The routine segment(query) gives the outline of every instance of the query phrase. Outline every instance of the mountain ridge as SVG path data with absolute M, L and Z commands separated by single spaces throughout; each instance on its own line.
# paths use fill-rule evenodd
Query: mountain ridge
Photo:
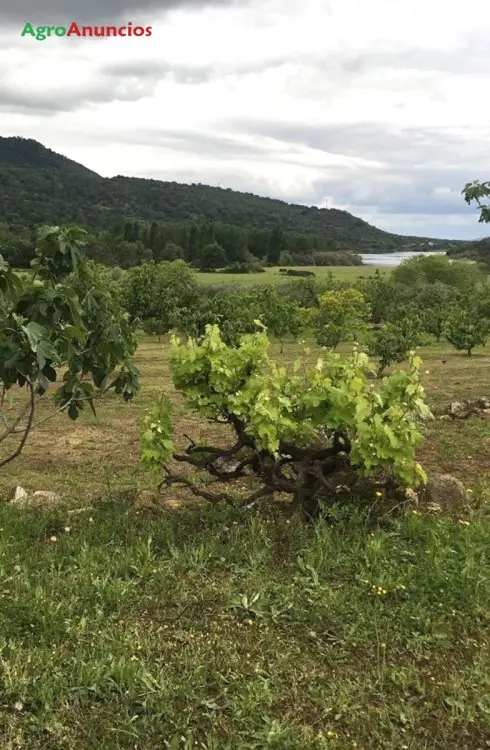
M 52 223 L 78 223 L 94 228 L 107 229 L 122 219 L 156 222 L 208 220 L 254 228 L 271 230 L 279 225 L 284 231 L 330 239 L 338 247 L 348 248 L 356 252 L 386 252 L 415 249 L 423 250 L 456 248 L 465 245 L 463 241 L 425 237 L 405 236 L 386 232 L 343 210 L 293 204 L 278 199 L 197 183 L 189 184 L 120 175 L 106 178 L 34 140 L 14 136 L 0 139 L 0 221 L 25 224 Z

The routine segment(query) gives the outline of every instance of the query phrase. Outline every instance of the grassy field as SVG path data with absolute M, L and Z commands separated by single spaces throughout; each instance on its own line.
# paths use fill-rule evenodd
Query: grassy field
M 266 268 L 263 273 L 245 274 L 235 274 L 198 272 L 196 275 L 199 282 L 203 284 L 234 286 L 255 286 L 261 284 L 281 284 L 292 280 L 296 277 L 289 277 L 284 274 L 280 274 L 278 267 Z M 313 271 L 315 275 L 315 279 L 320 282 L 328 277 L 331 272 L 333 277 L 342 281 L 348 281 L 353 283 L 359 279 L 372 275 L 378 268 L 374 266 L 342 266 L 320 267 L 313 266 L 311 267 L 296 267 L 296 270 Z M 389 273 L 392 269 L 384 267 L 379 267 L 380 273 Z
M 63 494 L 67 504 L 41 511 L 0 505 L 0 747 L 64 750 L 156 750 L 237 750 L 275 748 L 279 750 L 429 750 L 487 748 L 490 740 L 490 559 L 487 551 L 490 534 L 490 420 L 474 418 L 464 422 L 431 422 L 419 458 L 428 470 L 454 473 L 473 491 L 473 507 L 459 519 L 415 514 L 377 527 L 359 512 L 307 527 L 285 509 L 270 506 L 243 514 L 229 508 L 181 507 L 186 493 L 173 491 L 168 504 L 138 503 L 119 491 L 152 488 L 158 482 L 139 467 L 139 419 L 163 388 L 171 393 L 178 412 L 178 434 L 215 436 L 215 430 L 184 412 L 170 384 L 165 345 L 144 338 L 135 358 L 143 373 L 143 391 L 130 405 L 110 396 L 99 407 L 98 419 L 88 413 L 74 424 L 61 417 L 38 428 L 21 458 L 1 471 L 0 493 L 19 483 L 28 490 L 54 490 Z M 490 348 L 477 350 L 470 359 L 443 345 L 422 350 L 428 401 L 436 412 L 453 398 L 489 395 Z M 286 345 L 283 358 L 291 363 L 299 353 L 296 344 Z

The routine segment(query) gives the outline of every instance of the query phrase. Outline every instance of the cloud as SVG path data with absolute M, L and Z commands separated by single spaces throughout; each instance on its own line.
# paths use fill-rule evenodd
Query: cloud
M 327 153 L 376 160 L 390 167 L 403 166 L 416 170 L 464 169 L 471 165 L 482 166 L 482 160 L 490 170 L 490 155 L 482 151 L 482 142 L 490 137 L 490 123 L 464 127 L 436 125 L 419 127 L 375 122 L 353 123 L 347 122 L 312 125 L 302 122 L 283 122 L 250 118 L 244 121 L 231 119 L 227 125 L 235 131 L 259 134 L 278 141 L 301 146 Z
M 475 0 L 470 13 L 464 4 L 447 5 L 443 0 L 406 0 L 403 4 L 387 0 L 258 0 L 222 1 L 90 0 L 84 2 L 46 0 L 41 6 L 21 0 L 0 10 L 0 110 L 4 132 L 31 137 L 107 176 L 120 174 L 214 184 L 306 204 L 342 208 L 384 229 L 428 236 L 476 236 L 482 233 L 474 211 L 466 206 L 459 192 L 467 181 L 490 176 L 488 105 L 484 94 L 490 83 L 490 17 L 486 0 Z M 51 39 L 41 43 L 20 37 L 20 23 L 116 23 L 153 24 L 154 33 L 149 39 Z
M 150 60 L 135 60 L 111 63 L 101 68 L 98 74 L 115 80 L 119 78 L 126 79 L 136 79 L 140 81 L 159 81 L 165 79 L 170 79 L 183 84 L 200 84 L 210 80 L 213 73 L 212 67 L 195 65 L 176 64 L 166 61 L 155 62 Z
M 0 111 L 34 114 L 54 115 L 64 112 L 75 111 L 87 106 L 92 107 L 100 103 L 108 103 L 118 101 L 136 102 L 152 94 L 156 85 L 154 81 L 142 81 L 135 78 L 126 78 L 114 85 L 113 81 L 99 77 L 95 82 L 77 83 L 66 90 L 47 85 L 41 90 L 20 88 L 5 82 L 0 83 Z
M 132 20 L 138 23 L 141 19 L 145 21 L 164 12 L 185 8 L 190 9 L 197 9 L 212 6 L 233 6 L 238 0 L 136 0 L 84 0 L 82 4 L 79 0 L 43 0 L 41 7 L 36 0 L 16 0 L 16 3 L 6 3 L 0 7 L 0 21 L 12 24 L 18 24 L 28 22 L 38 25 L 56 23 L 61 24 L 75 20 L 81 23 L 94 24 L 102 22 L 110 23 L 122 19 Z

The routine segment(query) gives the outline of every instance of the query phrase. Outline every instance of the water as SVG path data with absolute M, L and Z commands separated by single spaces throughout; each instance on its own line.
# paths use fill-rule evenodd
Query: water
M 369 265 L 387 267 L 395 267 L 401 264 L 406 259 L 419 255 L 445 255 L 445 252 L 437 251 L 439 252 L 430 252 L 422 253 L 415 251 L 406 251 L 402 252 L 397 252 L 386 254 L 360 254 L 365 265 Z

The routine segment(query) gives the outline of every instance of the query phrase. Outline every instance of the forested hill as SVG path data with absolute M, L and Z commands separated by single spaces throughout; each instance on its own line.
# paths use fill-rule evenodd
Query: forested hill
M 477 261 L 483 261 L 490 265 L 490 237 L 488 237 L 480 240 L 468 243 L 462 247 L 457 247 L 450 250 L 449 254 L 455 258 L 462 257 Z
M 47 148 L 35 140 L 16 137 L 0 138 L 0 167 L 10 166 L 37 169 L 57 169 L 67 174 L 77 177 L 87 176 L 101 178 L 96 173 L 74 161 Z
M 110 229 L 123 219 L 164 222 L 169 221 L 204 220 L 258 229 L 272 229 L 279 226 L 283 231 L 331 239 L 338 246 L 361 252 L 388 252 L 404 249 L 448 249 L 461 243 L 426 238 L 401 236 L 382 231 L 345 211 L 303 206 L 241 192 L 198 184 L 189 185 L 172 182 L 126 177 L 103 178 L 79 164 L 46 148 L 34 140 L 18 138 L 0 138 L 0 222 L 35 225 L 42 223 L 77 223 L 98 229 Z

